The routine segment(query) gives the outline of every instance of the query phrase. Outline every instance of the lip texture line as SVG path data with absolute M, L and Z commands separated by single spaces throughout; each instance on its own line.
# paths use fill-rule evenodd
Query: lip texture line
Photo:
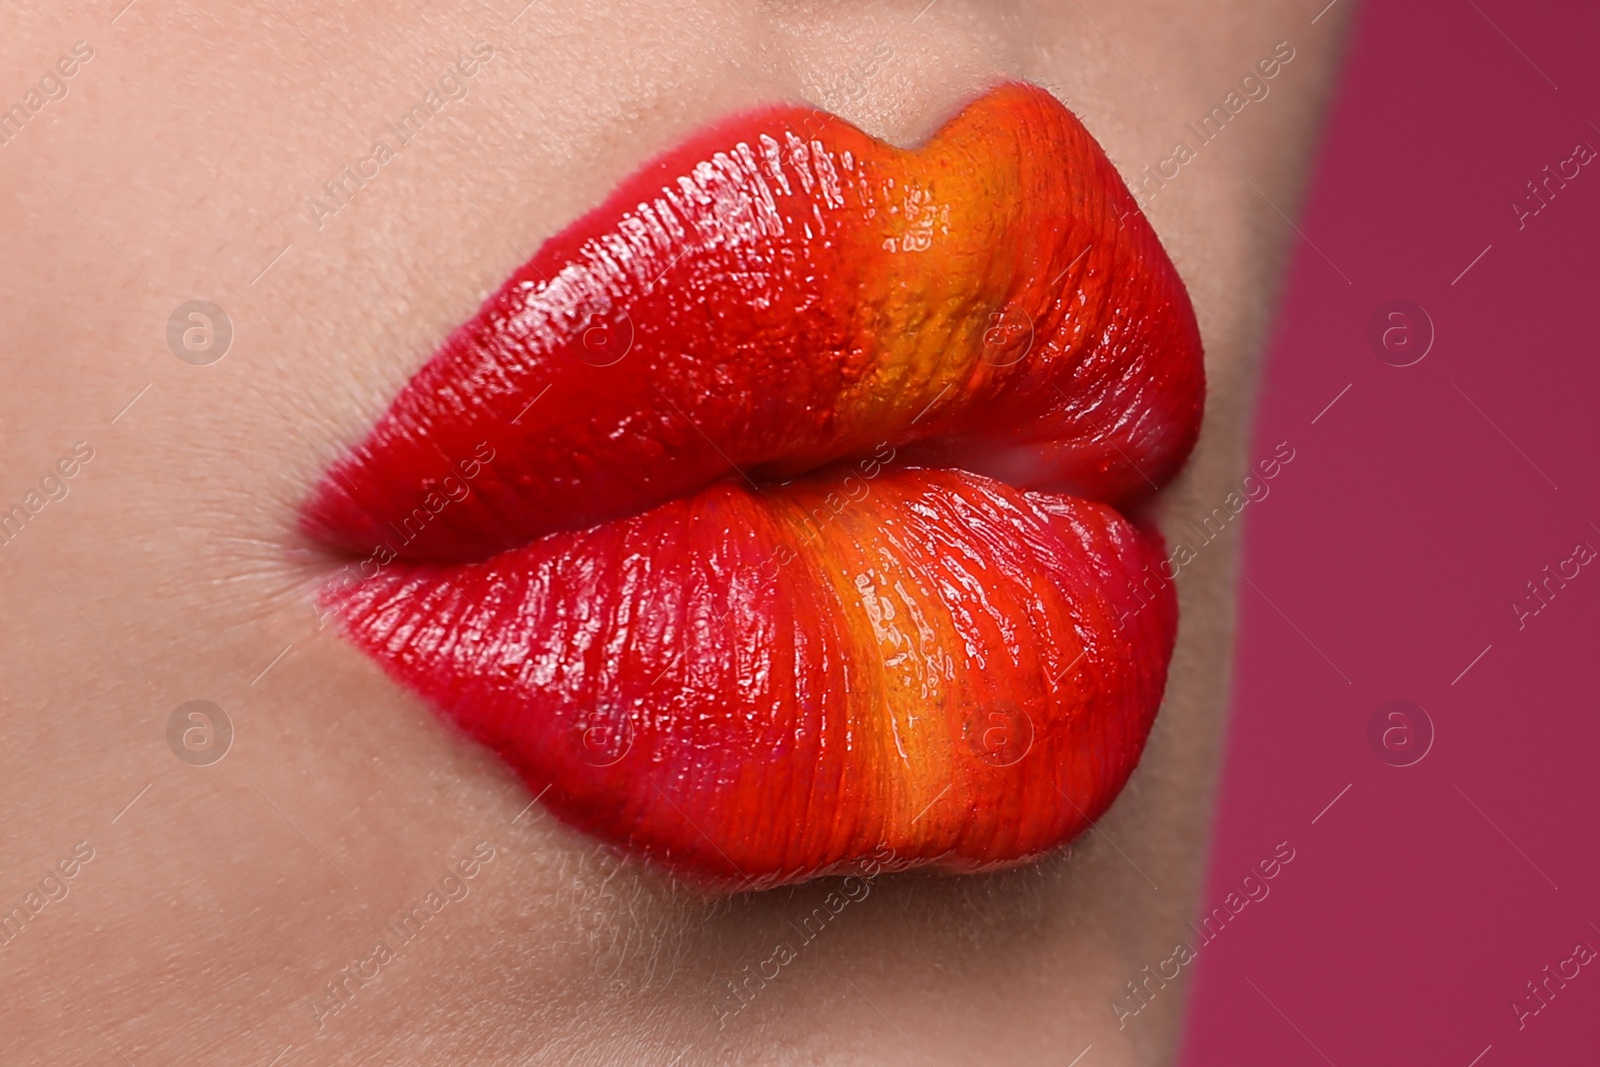
M 324 477 L 301 513 L 303 529 L 322 544 L 366 558 L 322 592 L 352 641 L 450 720 L 500 753 L 563 821 L 711 886 L 755 888 L 848 870 L 888 845 L 895 865 L 975 871 L 1023 861 L 1073 836 L 1108 807 L 1136 764 L 1161 699 L 1176 626 L 1176 596 L 1158 571 L 1162 540 L 1118 513 L 1176 475 L 1197 437 L 1205 389 L 1200 339 L 1183 284 L 1115 171 L 1077 119 L 1042 89 L 1004 83 L 968 105 L 921 148 L 901 151 L 817 110 L 783 105 L 709 126 L 628 178 L 602 205 L 545 243 L 414 376 L 369 434 Z

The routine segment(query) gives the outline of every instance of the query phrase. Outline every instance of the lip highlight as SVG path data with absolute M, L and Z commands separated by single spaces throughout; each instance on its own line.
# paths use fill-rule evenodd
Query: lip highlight
M 303 529 L 322 544 L 363 558 L 322 592 L 350 639 L 448 719 L 498 751 L 563 821 L 711 887 L 756 888 L 848 871 L 887 845 L 894 866 L 981 870 L 1027 860 L 1080 832 L 1110 804 L 1137 762 L 1163 692 L 1177 615 L 1159 536 L 1121 514 L 1177 474 L 1197 436 L 1205 391 L 1200 339 L 1183 285 L 1123 183 L 1078 120 L 1041 89 L 1005 83 L 969 104 L 920 149 L 898 150 L 821 111 L 782 105 L 711 125 L 634 173 L 598 208 L 546 242 L 411 379 L 368 435 L 326 474 L 301 513 Z

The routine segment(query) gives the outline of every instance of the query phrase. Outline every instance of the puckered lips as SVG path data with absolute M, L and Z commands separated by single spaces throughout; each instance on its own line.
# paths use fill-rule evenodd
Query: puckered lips
M 569 824 L 713 888 L 758 888 L 854 870 L 869 855 L 878 867 L 976 871 L 1020 862 L 1071 838 L 1106 809 L 1135 767 L 1162 696 L 1178 613 L 1157 534 L 1121 514 L 1178 472 L 1197 436 L 1205 391 L 1201 344 L 1185 288 L 1121 180 L 1078 120 L 1042 89 L 1003 83 L 970 103 L 920 149 L 894 148 L 819 110 L 777 105 L 708 127 L 636 172 L 597 208 L 546 242 L 416 374 L 367 436 L 330 470 L 302 511 L 303 529 L 322 544 L 357 557 L 321 594 L 351 640 L 439 712 L 506 758 L 548 809 Z

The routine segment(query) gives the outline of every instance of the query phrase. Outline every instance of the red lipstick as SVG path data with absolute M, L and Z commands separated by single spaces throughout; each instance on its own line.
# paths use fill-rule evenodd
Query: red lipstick
M 1108 807 L 1136 763 L 1162 695 L 1177 617 L 1159 538 L 1118 514 L 1179 470 L 1198 433 L 1205 386 L 1200 341 L 1186 293 L 1162 248 L 1099 147 L 1071 114 L 1043 90 L 1007 83 L 971 103 L 918 150 L 898 150 L 824 113 L 785 105 L 710 126 L 632 175 L 599 207 L 547 242 L 416 374 L 373 428 L 324 478 L 302 512 L 304 530 L 326 546 L 361 556 L 321 597 L 354 642 L 447 718 L 500 752 L 563 821 L 711 886 L 755 888 L 851 870 L 868 856 L 965 872 L 1020 862 L 1070 838 Z

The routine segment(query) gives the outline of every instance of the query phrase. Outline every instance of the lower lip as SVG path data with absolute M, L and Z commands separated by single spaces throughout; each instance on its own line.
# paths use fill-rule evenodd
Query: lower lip
M 1079 832 L 1109 805 L 1135 765 L 1161 696 L 1177 615 L 1170 584 L 1153 578 L 1162 543 L 1100 503 L 1022 490 L 956 470 L 863 469 L 859 464 L 760 492 L 725 482 L 638 516 L 552 536 L 478 564 L 392 566 L 341 594 L 338 606 L 349 636 L 400 680 L 509 761 L 540 798 L 574 826 L 720 889 L 758 888 L 853 869 L 872 854 L 882 866 L 974 871 L 1022 861 Z
M 1070 838 L 1106 810 L 1136 765 L 1162 696 L 1178 613 L 1159 538 L 1099 501 L 1127 501 L 1177 472 L 1197 433 L 1203 385 L 1198 339 L 1182 286 L 1109 165 L 1072 117 L 1038 91 L 1011 85 L 975 103 L 960 119 L 965 155 L 899 153 L 839 124 L 840 157 L 904 162 L 906 204 L 937 220 L 941 203 L 908 196 L 916 181 L 961 188 L 960 167 L 1033 170 L 1047 191 L 1021 233 L 1049 254 L 1023 265 L 1008 240 L 902 258 L 906 220 L 869 211 L 846 224 L 818 215 L 816 247 L 847 262 L 888 224 L 898 234 L 873 304 L 810 273 L 751 304 L 713 248 L 688 261 L 694 277 L 673 293 L 638 285 L 599 321 L 641 332 L 632 361 L 585 358 L 591 324 L 568 322 L 547 351 L 517 324 L 565 321 L 551 281 L 626 226 L 617 220 L 719 137 L 759 139 L 734 121 L 645 169 L 595 214 L 554 239 L 415 377 L 369 438 L 326 477 L 302 517 L 313 537 L 366 557 L 323 591 L 352 641 L 449 720 L 502 755 L 550 810 L 572 826 L 713 889 L 761 888 L 860 868 L 978 871 L 1025 861 Z M 674 354 L 704 344 L 709 329 L 743 362 L 673 364 Z M 780 270 L 783 260 L 757 258 L 740 269 Z M 679 332 L 645 337 L 664 318 Z M 967 204 L 964 227 L 985 225 Z M 809 345 L 834 344 L 826 361 Z

